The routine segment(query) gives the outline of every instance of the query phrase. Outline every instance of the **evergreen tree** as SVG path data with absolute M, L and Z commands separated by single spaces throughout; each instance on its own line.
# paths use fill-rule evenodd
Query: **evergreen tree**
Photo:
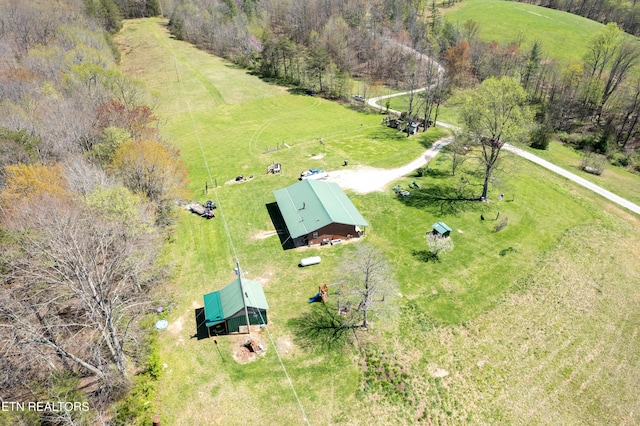
M 101 13 L 102 17 L 102 21 L 105 29 L 109 32 L 114 33 L 119 31 L 122 27 L 122 19 L 121 14 L 119 9 L 113 0 L 100 0 Z
M 158 0 L 146 0 L 145 5 L 145 16 L 151 17 L 152 16 L 157 16 L 161 14 L 161 8 Z
M 88 16 L 97 19 L 101 26 L 107 31 L 111 33 L 118 32 L 122 27 L 122 17 L 119 8 L 113 0 L 85 0 L 84 2 Z
M 185 33 L 184 32 L 184 20 L 182 16 L 176 11 L 174 11 L 169 22 L 169 25 L 171 29 L 171 33 L 179 40 L 184 40 Z

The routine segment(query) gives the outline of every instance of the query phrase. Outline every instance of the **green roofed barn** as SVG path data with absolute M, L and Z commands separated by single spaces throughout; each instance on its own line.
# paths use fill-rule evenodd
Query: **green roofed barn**
M 244 298 L 241 289 L 240 277 L 220 290 L 204 295 L 204 303 L 205 325 L 210 335 L 215 334 L 225 334 L 238 332 L 241 326 L 246 326 L 245 299 L 250 324 L 266 324 L 268 305 L 261 284 L 258 282 L 242 278 L 242 284 L 245 294 Z
M 289 238 L 293 239 L 295 246 L 334 243 L 354 237 L 360 237 L 363 233 L 362 227 L 368 226 L 368 224 L 337 183 L 315 180 L 303 180 L 288 187 L 274 191 L 276 201 L 289 233 Z

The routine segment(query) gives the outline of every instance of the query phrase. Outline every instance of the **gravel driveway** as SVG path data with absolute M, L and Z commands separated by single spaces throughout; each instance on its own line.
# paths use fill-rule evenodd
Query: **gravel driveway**
M 427 150 L 412 162 L 404 166 L 393 169 L 382 169 L 365 166 L 358 166 L 347 169 L 333 171 L 329 172 L 326 181 L 335 182 L 343 189 L 348 189 L 361 194 L 364 194 L 377 191 L 384 191 L 387 185 L 396 180 L 411 173 L 417 169 L 424 166 L 445 146 L 452 141 L 452 137 L 446 137 L 437 141 Z

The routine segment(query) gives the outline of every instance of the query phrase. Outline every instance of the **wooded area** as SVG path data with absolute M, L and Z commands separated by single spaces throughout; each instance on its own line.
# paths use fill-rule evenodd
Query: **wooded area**
M 165 274 L 157 259 L 163 235 L 168 232 L 175 200 L 184 194 L 187 173 L 175 149 L 159 136 L 158 120 L 150 109 L 151 99 L 143 88 L 116 70 L 118 55 L 107 30 L 118 30 L 120 21 L 119 7 L 126 11 L 122 16 L 142 16 L 154 2 L 125 2 L 68 0 L 27 2 L 10 0 L 0 2 L 0 161 L 0 241 L 2 284 L 0 295 L 0 400 L 14 402 L 56 400 L 63 389 L 82 389 L 74 400 L 91 402 L 92 413 L 11 413 L 39 422 L 60 423 L 114 416 L 113 403 L 132 389 L 132 374 L 146 367 L 151 346 L 147 328 L 139 323 L 151 309 L 150 290 Z M 108 11 L 118 12 L 108 20 Z

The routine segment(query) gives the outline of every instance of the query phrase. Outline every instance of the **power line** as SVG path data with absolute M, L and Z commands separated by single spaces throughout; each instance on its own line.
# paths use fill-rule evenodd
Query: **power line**
M 303 406 L 299 397 L 296 391 L 291 378 L 288 373 L 277 348 L 277 346 L 262 314 L 260 309 L 258 307 L 257 312 L 260 317 L 261 325 L 266 331 L 280 364 L 291 387 L 295 398 L 296 398 L 299 407 L 303 415 L 303 419 L 307 425 L 310 425 L 309 421 Z M 249 298 L 248 293 L 244 293 L 248 300 Z
M 288 381 L 303 417 L 303 419 L 307 425 L 310 425 L 309 421 L 301 401 L 296 391 L 295 387 L 278 351 L 277 346 L 260 310 L 261 309 L 257 309 L 258 313 L 260 317 L 261 325 L 266 331 L 284 373 Z M 201 154 L 210 182 L 213 182 L 212 174 L 205 155 L 195 120 L 192 113 L 189 101 L 185 94 L 183 85 L 178 73 L 177 58 L 172 52 L 178 78 L 178 82 L 189 113 L 190 118 L 199 147 Z M 214 187 L 214 193 L 220 217 L 223 223 L 233 256 L 238 266 L 238 274 L 241 281 L 242 270 L 240 270 L 240 266 L 239 260 L 227 222 L 223 212 L 217 191 L 217 188 Z M 243 301 L 245 296 L 249 299 L 248 293 L 243 290 Z M 247 329 L 250 330 L 250 324 L 247 313 Z

